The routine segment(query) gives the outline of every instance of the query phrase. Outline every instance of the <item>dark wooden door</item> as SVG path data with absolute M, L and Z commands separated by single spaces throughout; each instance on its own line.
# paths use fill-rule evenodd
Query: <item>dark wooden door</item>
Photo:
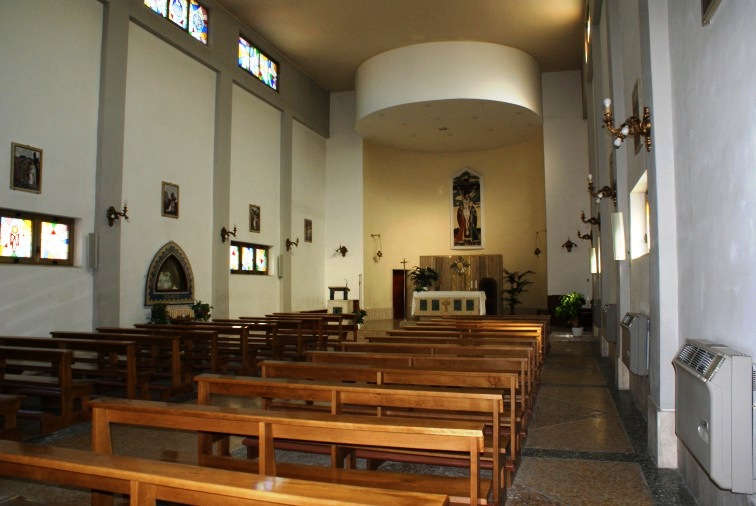
M 394 269 L 392 272 L 392 287 L 393 309 L 393 318 L 397 320 L 402 320 L 406 319 L 407 309 L 409 302 L 406 290 L 406 275 L 404 270 Z

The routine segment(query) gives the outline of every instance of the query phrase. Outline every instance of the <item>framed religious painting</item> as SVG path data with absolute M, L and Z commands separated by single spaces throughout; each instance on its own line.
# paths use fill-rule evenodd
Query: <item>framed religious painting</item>
M 173 218 L 179 218 L 179 185 L 163 181 L 162 184 L 162 216 Z
M 24 191 L 34 193 L 41 193 L 42 173 L 42 149 L 17 143 L 12 143 L 11 152 L 10 187 L 13 190 Z
M 450 207 L 451 217 L 450 232 L 452 249 L 482 249 L 484 228 L 483 215 L 483 181 L 481 176 L 468 169 L 465 169 L 453 176 L 451 183 L 451 198 Z
M 249 205 L 249 231 L 259 233 L 261 224 L 260 206 L 256 205 Z
M 305 242 L 307 242 L 311 243 L 312 241 L 313 235 L 312 224 L 312 220 L 308 219 L 304 219 L 304 238 Z

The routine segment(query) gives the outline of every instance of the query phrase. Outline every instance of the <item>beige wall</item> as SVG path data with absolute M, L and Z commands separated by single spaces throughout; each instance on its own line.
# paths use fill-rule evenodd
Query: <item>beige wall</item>
M 489 151 L 453 153 L 421 153 L 396 150 L 365 141 L 363 165 L 364 175 L 365 307 L 373 318 L 390 317 L 392 306 L 391 271 L 402 268 L 402 260 L 406 258 L 408 270 L 418 264 L 420 256 L 430 255 L 487 254 L 502 254 L 505 269 L 519 271 L 532 270 L 536 272 L 529 290 L 523 297 L 522 308 L 546 307 L 546 251 L 538 257 L 534 256 L 536 230 L 546 230 L 544 178 L 543 139 L 539 136 L 526 143 Z M 482 175 L 484 185 L 482 225 L 484 248 L 477 250 L 452 250 L 450 246 L 450 222 L 451 178 L 466 167 Z M 370 234 L 381 234 L 383 257 L 379 262 L 373 261 Z

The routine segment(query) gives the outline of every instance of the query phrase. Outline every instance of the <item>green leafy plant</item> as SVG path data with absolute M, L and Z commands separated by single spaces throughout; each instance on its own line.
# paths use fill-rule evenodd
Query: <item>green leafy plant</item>
M 567 320 L 573 328 L 579 327 L 579 315 L 581 308 L 585 305 L 586 301 L 585 297 L 582 293 L 575 292 L 563 295 L 560 299 L 560 302 L 555 311 L 557 317 Z
M 210 319 L 212 307 L 209 303 L 204 303 L 200 300 L 196 300 L 191 307 L 194 315 L 195 320 L 206 321 Z
M 169 318 L 167 308 L 167 304 L 163 303 L 157 303 L 151 306 L 150 315 L 148 322 L 154 324 L 165 324 L 169 323 Z
M 522 272 L 514 271 L 507 271 L 505 268 L 504 273 L 504 282 L 507 286 L 503 290 L 503 298 L 510 307 L 510 314 L 515 314 L 515 306 L 521 303 L 520 297 L 522 293 L 527 291 L 526 287 L 534 282 L 528 280 L 528 276 L 536 273 L 530 270 Z
M 415 266 L 411 272 L 410 270 L 409 276 L 414 285 L 414 291 L 422 291 L 432 287 L 434 283 L 438 281 L 439 277 L 439 273 L 431 267 L 423 267 Z
M 364 323 L 365 317 L 367 316 L 367 312 L 363 309 L 360 309 L 352 313 L 356 315 L 355 322 L 356 324 L 360 324 Z

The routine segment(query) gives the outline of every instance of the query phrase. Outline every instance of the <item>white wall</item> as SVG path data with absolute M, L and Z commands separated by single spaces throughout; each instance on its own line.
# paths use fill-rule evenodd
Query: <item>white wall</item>
M 196 300 L 211 301 L 211 243 L 217 236 L 211 229 L 212 176 L 213 162 L 215 74 L 192 58 L 164 43 L 135 24 L 131 24 L 129 35 L 123 180 L 123 197 L 129 208 L 130 222 L 121 223 L 121 325 L 129 326 L 147 318 L 148 310 L 144 308 L 144 293 L 147 270 L 156 252 L 168 241 L 175 241 L 184 251 L 193 268 Z M 162 180 L 179 185 L 179 219 L 161 216 Z
M 542 77 L 543 102 L 544 155 L 546 182 L 546 201 L 548 260 L 548 294 L 562 294 L 578 290 L 590 300 L 590 241 L 578 239 L 577 231 L 587 235 L 591 230 L 590 226 L 582 223 L 580 217 L 583 210 L 589 218 L 591 206 L 587 191 L 588 161 L 588 146 L 587 123 L 583 117 L 581 95 L 581 77 L 578 71 L 545 73 Z M 569 239 L 578 246 L 570 252 L 561 246 Z
M 292 142 L 292 180 L 291 241 L 299 240 L 299 245 L 284 253 L 291 255 L 291 307 L 292 311 L 322 309 L 326 304 L 324 269 L 326 253 L 332 246 L 326 243 L 325 200 L 326 146 L 325 139 L 299 122 L 294 120 Z M 312 220 L 312 242 L 305 242 L 304 227 L 304 219 Z M 338 248 L 338 243 L 332 249 Z
M 2 172 L 6 180 L 0 186 L 0 206 L 32 212 L 47 213 L 76 218 L 74 267 L 52 267 L 0 264 L 0 333 L 20 335 L 48 335 L 51 321 L 60 330 L 89 329 L 92 325 L 92 274 L 87 268 L 86 237 L 93 228 L 94 188 L 98 110 L 102 5 L 91 0 L 3 2 L 0 21 L 0 66 L 3 70 L 0 85 L 0 161 L 9 164 L 12 141 L 43 149 L 42 193 L 38 194 L 10 190 L 5 167 Z
M 355 92 L 331 94 L 331 119 L 330 136 L 326 143 L 326 159 L 325 206 L 326 224 L 325 275 L 326 283 L 322 290 L 328 295 L 327 286 L 343 286 L 347 279 L 350 290 L 349 299 L 359 299 L 359 286 L 360 278 L 363 273 L 363 256 L 366 251 L 371 258 L 374 244 L 369 235 L 381 232 L 363 230 L 363 158 L 362 139 L 355 131 Z M 335 251 L 341 245 L 347 246 L 348 252 L 345 257 Z
M 237 240 L 272 246 L 269 252 L 269 276 L 245 275 L 230 275 L 229 317 L 265 315 L 279 310 L 279 300 L 280 284 L 275 272 L 276 258 L 280 252 L 280 206 L 280 144 L 281 112 L 238 86 L 234 86 L 233 93 L 231 164 L 231 214 L 228 218 L 227 228 L 237 227 Z M 259 233 L 249 231 L 249 204 L 260 205 L 261 224 Z

